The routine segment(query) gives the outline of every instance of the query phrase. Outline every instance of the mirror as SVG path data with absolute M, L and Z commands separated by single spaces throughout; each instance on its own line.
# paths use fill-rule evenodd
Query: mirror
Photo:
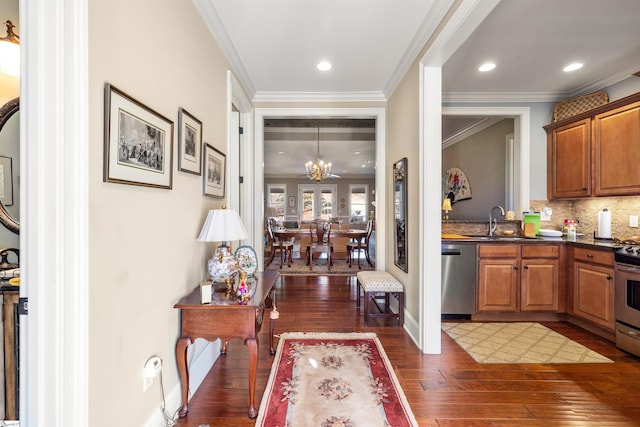
M 395 265 L 404 271 L 408 273 L 406 236 L 407 232 L 406 228 L 407 222 L 407 158 L 404 158 L 393 164 L 394 188 L 394 213 L 395 225 L 394 229 L 395 245 Z
M 5 144 L 0 144 L 0 221 L 6 228 L 14 233 L 19 234 L 19 223 L 17 219 L 10 214 L 2 200 L 11 200 L 13 205 L 13 196 L 14 186 L 13 182 L 12 169 L 19 167 L 19 164 L 12 166 L 12 157 L 8 157 L 4 155 L 8 149 Z M 0 108 L 0 141 L 6 141 L 11 145 L 17 147 L 19 153 L 19 98 L 15 98 Z

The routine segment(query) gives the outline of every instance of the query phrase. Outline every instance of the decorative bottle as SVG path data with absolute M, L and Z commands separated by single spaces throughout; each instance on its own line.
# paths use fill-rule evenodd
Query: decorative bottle
M 249 299 L 249 290 L 247 286 L 246 279 L 247 281 L 247 276 L 245 272 L 241 272 L 239 276 L 239 283 L 236 294 L 238 299 L 239 304 L 246 305 Z

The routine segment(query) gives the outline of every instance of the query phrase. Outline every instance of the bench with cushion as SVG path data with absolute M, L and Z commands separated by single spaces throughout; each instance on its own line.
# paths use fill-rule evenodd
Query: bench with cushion
M 364 293 L 364 325 L 368 326 L 369 317 L 373 317 L 398 318 L 398 326 L 402 327 L 404 322 L 404 291 L 402 283 L 389 273 L 382 271 L 359 271 L 357 275 L 358 286 L 357 307 L 360 307 L 360 288 Z M 394 313 L 390 308 L 390 296 L 394 296 L 398 302 L 398 312 Z M 378 309 L 378 313 L 370 313 L 370 302 L 371 300 Z M 383 303 L 382 307 L 379 303 L 379 300 Z

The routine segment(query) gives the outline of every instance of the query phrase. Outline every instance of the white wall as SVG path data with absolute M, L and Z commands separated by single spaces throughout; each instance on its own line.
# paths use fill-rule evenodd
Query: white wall
M 214 245 L 197 242 L 196 238 L 208 209 L 220 207 L 223 201 L 202 196 L 202 177 L 177 171 L 177 136 L 178 108 L 183 107 L 203 122 L 204 141 L 226 153 L 226 74 L 229 66 L 190 1 L 158 0 L 119 1 L 93 0 L 89 3 L 89 102 L 90 138 L 89 143 L 90 241 L 90 294 L 89 405 L 91 426 L 141 426 L 162 403 L 158 380 L 145 394 L 142 390 L 142 368 L 149 356 L 158 355 L 164 360 L 163 379 L 166 394 L 177 388 L 178 382 L 174 347 L 179 334 L 179 312 L 172 306 L 206 277 L 206 261 L 211 255 Z M 106 81 L 174 122 L 173 190 L 167 190 L 103 182 L 103 89 Z M 166 411 L 173 413 L 177 407 L 168 407 Z

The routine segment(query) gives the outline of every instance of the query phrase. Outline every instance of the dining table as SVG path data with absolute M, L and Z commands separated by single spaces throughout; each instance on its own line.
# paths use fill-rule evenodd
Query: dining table
M 310 233 L 315 233 L 315 227 L 309 228 L 288 228 L 274 229 L 273 233 L 276 238 L 283 240 L 294 238 L 310 237 Z M 357 241 L 359 250 L 361 249 L 362 241 L 366 234 L 366 230 L 362 229 L 352 229 L 339 227 L 335 228 L 332 225 L 330 232 L 330 238 L 339 237 L 348 237 Z M 270 264 L 273 260 L 275 251 L 271 251 L 271 255 L 269 261 Z M 360 269 L 360 259 L 358 256 L 358 266 Z M 282 259 L 282 252 L 281 257 Z

